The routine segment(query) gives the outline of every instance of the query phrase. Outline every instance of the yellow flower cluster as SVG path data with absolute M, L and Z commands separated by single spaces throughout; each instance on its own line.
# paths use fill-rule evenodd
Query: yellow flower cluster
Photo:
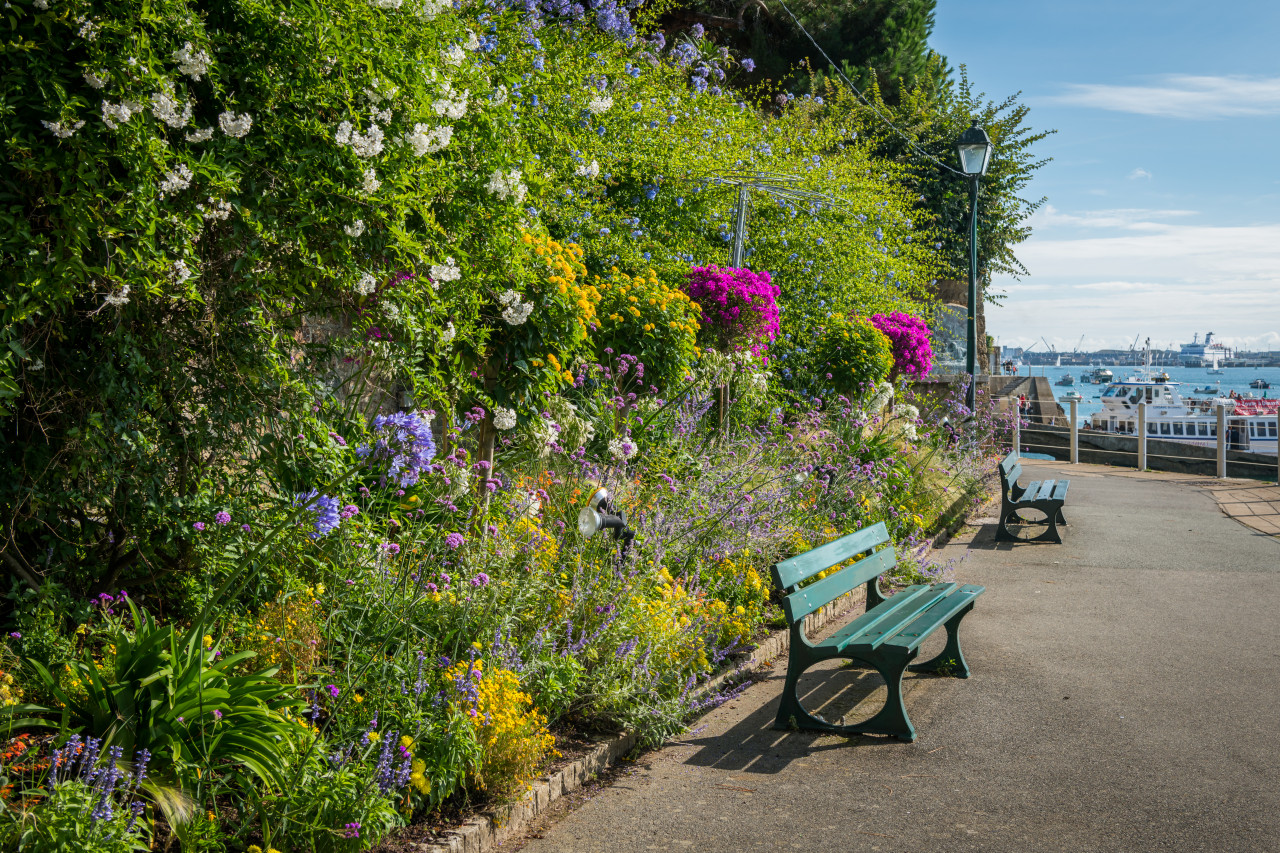
M 459 678 L 470 678 L 474 669 L 482 673 L 478 681 L 474 706 L 462 708 L 470 719 L 482 751 L 481 765 L 473 773 L 474 784 L 499 801 L 517 798 L 530 788 L 533 777 L 548 757 L 557 754 L 554 749 L 555 738 L 547 730 L 545 717 L 534 708 L 531 697 L 522 691 L 518 676 L 512 671 L 496 667 L 485 670 L 483 658 L 472 663 L 464 661 L 453 666 L 452 674 Z
M 587 272 L 582 262 L 584 251 L 579 245 L 571 243 L 563 244 L 547 235 L 522 232 L 521 239 L 545 263 L 547 274 L 546 282 L 555 293 L 571 302 L 577 310 L 577 321 L 584 331 L 595 319 L 601 295 L 594 285 L 580 283 L 585 281 Z
M 11 673 L 0 670 L 0 707 L 6 707 L 18 704 L 23 699 L 23 693 L 20 688 L 16 687 L 13 677 Z
M 643 332 L 654 332 L 660 323 L 671 329 L 696 337 L 699 325 L 696 319 L 697 307 L 681 289 L 667 286 L 651 268 L 646 275 L 632 276 L 619 272 L 615 266 L 611 279 L 605 280 L 596 277 L 597 285 L 602 295 L 602 311 L 607 312 L 607 318 L 614 323 L 627 323 L 639 321 Z
M 308 587 L 293 595 L 282 594 L 273 602 L 262 608 L 254 622 L 248 639 L 249 645 L 258 652 L 258 661 L 263 665 L 280 667 L 279 677 L 297 680 L 313 671 L 321 655 L 323 640 L 322 626 L 323 614 L 319 599 L 325 592 L 323 585 Z

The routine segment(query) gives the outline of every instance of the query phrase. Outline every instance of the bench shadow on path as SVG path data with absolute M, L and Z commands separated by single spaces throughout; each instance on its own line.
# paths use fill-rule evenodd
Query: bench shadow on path
M 1019 541 L 997 540 L 996 535 L 999 529 L 997 522 L 976 524 L 977 530 L 972 539 L 965 544 L 969 549 L 1007 552 L 1017 548 L 1042 546 L 1051 547 L 1063 547 L 1051 542 L 1032 542 L 1031 539 L 1046 530 L 1046 524 L 1033 522 L 1028 524 L 1010 524 L 1009 529 L 1012 534 L 1018 537 Z M 1060 526 L 1065 545 L 1072 531 L 1071 525 Z
M 687 736 L 674 745 L 697 746 L 697 751 L 681 759 L 683 764 L 724 770 L 764 774 L 778 774 L 794 761 L 817 753 L 861 746 L 902 744 L 895 739 L 871 735 L 844 736 L 812 731 L 781 731 L 773 729 L 786 669 L 785 662 L 780 662 L 752 690 L 771 689 L 775 696 L 725 732 L 701 737 Z M 802 705 L 825 719 L 837 722 L 846 714 L 845 723 L 859 722 L 871 716 L 882 706 L 885 694 L 884 681 L 872 670 L 844 668 L 838 659 L 814 666 L 802 677 L 799 691 Z M 910 691 L 912 681 L 939 678 L 931 674 L 908 674 L 904 679 L 904 691 Z

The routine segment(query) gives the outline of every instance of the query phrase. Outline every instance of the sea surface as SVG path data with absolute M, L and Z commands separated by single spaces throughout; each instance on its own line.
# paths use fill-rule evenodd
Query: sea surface
M 1224 374 L 1210 375 L 1207 368 L 1153 366 L 1152 372 L 1166 371 L 1170 376 L 1170 384 L 1179 383 L 1177 391 L 1185 398 L 1207 399 L 1213 395 L 1193 394 L 1194 388 L 1221 386 L 1221 395 L 1226 396 L 1233 390 L 1240 396 L 1266 397 L 1270 400 L 1280 396 L 1280 367 L 1259 368 L 1247 367 L 1223 367 Z M 1065 410 L 1069 412 L 1069 403 L 1061 400 L 1061 395 L 1074 389 L 1084 397 L 1078 404 L 1077 412 L 1081 424 L 1087 423 L 1091 415 L 1103 409 L 1100 398 L 1107 386 L 1081 382 L 1083 376 L 1099 366 L 1112 370 L 1114 381 L 1120 381 L 1134 374 L 1134 366 L 1098 365 L 1062 367 L 1044 366 L 1023 366 L 1019 375 L 1044 376 L 1049 379 L 1053 392 Z M 1258 377 L 1269 381 L 1273 387 L 1264 390 L 1250 388 L 1249 383 Z M 1073 386 L 1062 386 L 1055 383 L 1067 372 L 1077 379 Z

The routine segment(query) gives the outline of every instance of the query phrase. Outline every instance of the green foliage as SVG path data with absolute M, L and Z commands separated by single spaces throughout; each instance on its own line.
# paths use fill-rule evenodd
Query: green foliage
M 893 366 L 892 342 L 866 318 L 832 317 L 814 345 L 814 375 L 817 388 L 830 388 L 841 394 L 853 397 L 862 397 L 887 378 Z
M 798 84 L 816 93 L 829 75 L 827 63 L 803 31 L 808 31 L 824 52 L 862 89 L 875 80 L 894 102 L 896 93 L 922 84 L 945 85 L 945 61 L 927 46 L 933 28 L 936 0 L 838 0 L 831 2 L 796 0 L 788 4 L 801 26 L 782 8 L 770 9 L 722 0 L 699 0 L 685 5 L 707 16 L 699 19 L 715 30 L 717 38 L 725 39 L 751 57 L 756 65 L 752 79 L 766 78 Z M 725 26 L 728 21 L 736 19 L 738 27 Z
M 242 674 L 238 665 L 254 656 L 252 651 L 223 656 L 194 629 L 182 633 L 171 625 L 162 625 L 129 601 L 129 619 L 118 621 L 106 636 L 106 661 L 100 662 L 89 652 L 67 663 L 69 678 L 77 683 L 73 689 L 38 660 L 30 661 L 44 691 L 52 695 L 60 707 L 63 732 L 80 732 L 99 737 L 105 746 L 121 747 L 127 755 L 146 748 L 159 760 L 151 776 L 187 787 L 195 786 L 200 768 L 225 766 L 232 776 L 245 772 L 274 787 L 285 784 L 281 769 L 296 726 L 287 720 L 284 711 L 297 705 L 281 684 L 269 678 L 275 670 Z M 56 709 L 21 705 L 13 711 L 57 715 Z
M 905 134 L 905 139 L 868 112 L 862 119 L 863 134 L 877 155 L 905 164 L 904 183 L 920 195 L 921 222 L 936 234 L 948 278 L 967 278 L 969 256 L 970 185 L 963 176 L 945 170 L 919 152 L 958 170 L 955 142 L 974 120 L 986 130 L 994 146 L 988 173 L 981 179 L 978 206 L 978 254 L 979 278 L 985 288 L 994 274 L 1022 275 L 1028 272 L 1016 258 L 1016 247 L 1031 235 L 1028 218 L 1046 199 L 1029 200 L 1020 196 L 1036 171 L 1050 161 L 1034 154 L 1034 145 L 1056 131 L 1037 131 L 1027 124 L 1030 110 L 1015 94 L 995 103 L 973 90 L 962 64 L 959 83 L 939 93 L 920 86 L 906 92 L 898 104 L 887 103 L 876 86 L 867 91 L 872 103 Z
M 136 819 L 127 809 L 117 809 L 107 818 L 94 813 L 101 807 L 102 793 L 79 780 L 69 780 L 51 786 L 38 806 L 18 817 L 5 808 L 5 820 L 0 821 L 0 842 L 5 849 L 27 853 L 62 853 L 73 850 L 79 853 L 143 853 L 152 849 L 149 838 L 135 829 Z

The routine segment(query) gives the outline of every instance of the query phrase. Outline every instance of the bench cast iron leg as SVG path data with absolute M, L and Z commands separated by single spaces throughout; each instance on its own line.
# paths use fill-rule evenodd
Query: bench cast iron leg
M 960 678 L 969 678 L 970 670 L 961 648 L 958 635 L 960 621 L 973 609 L 971 604 L 944 623 L 947 634 L 946 645 L 940 654 L 930 660 L 917 664 L 909 665 L 909 670 L 918 672 L 946 670 L 949 675 Z
M 916 732 L 908 717 L 902 695 L 902 677 L 914 653 L 914 652 L 892 660 L 881 659 L 873 664 L 885 681 L 887 690 L 886 702 L 882 709 L 863 723 L 838 727 L 844 733 L 863 733 L 893 736 L 905 742 L 913 742 L 916 738 Z

